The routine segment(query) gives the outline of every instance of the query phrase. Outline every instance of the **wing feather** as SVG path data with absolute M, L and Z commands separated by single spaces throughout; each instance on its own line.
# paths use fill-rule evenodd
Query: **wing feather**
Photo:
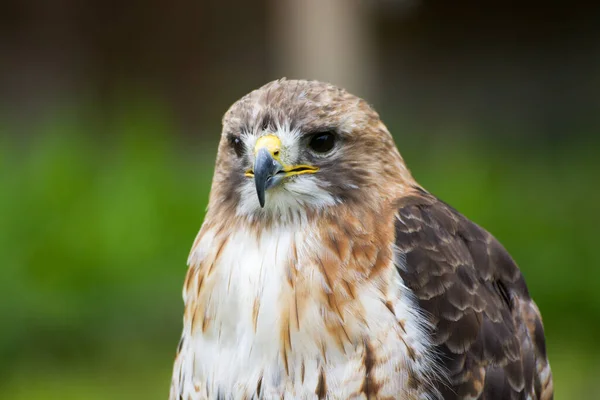
M 449 382 L 439 382 L 438 387 L 444 399 L 551 399 L 553 395 L 551 374 L 546 354 L 543 329 L 540 313 L 530 296 L 521 272 L 504 247 L 490 234 L 446 204 L 420 189 L 399 201 L 395 227 L 396 245 L 403 262 L 398 262 L 398 270 L 405 283 L 416 295 L 420 306 L 430 318 L 434 329 L 431 334 L 440 362 L 447 372 Z

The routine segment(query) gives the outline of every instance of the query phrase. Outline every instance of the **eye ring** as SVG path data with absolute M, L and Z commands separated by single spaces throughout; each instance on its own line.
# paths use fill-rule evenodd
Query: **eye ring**
M 244 144 L 240 137 L 236 136 L 230 136 L 229 139 L 229 143 L 238 157 L 241 157 L 244 153 Z
M 319 132 L 312 135 L 308 144 L 309 148 L 315 152 L 322 154 L 327 153 L 332 150 L 335 145 L 336 139 L 336 135 L 330 131 L 324 132 Z

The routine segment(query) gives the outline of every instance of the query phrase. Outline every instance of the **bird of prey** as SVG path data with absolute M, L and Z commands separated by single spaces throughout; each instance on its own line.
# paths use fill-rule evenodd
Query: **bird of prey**
M 183 292 L 185 307 L 183 332 L 175 361 L 170 399 L 209 399 L 553 399 L 553 385 L 540 312 L 530 296 L 522 274 L 504 247 L 489 233 L 425 190 L 413 179 L 385 125 L 369 104 L 344 90 L 323 82 L 279 79 L 247 94 L 225 113 L 207 214 L 191 250 Z

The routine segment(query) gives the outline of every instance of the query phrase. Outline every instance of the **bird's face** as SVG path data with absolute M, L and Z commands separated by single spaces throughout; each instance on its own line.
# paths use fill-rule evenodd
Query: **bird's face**
M 280 220 L 306 216 L 309 212 L 318 212 L 339 204 L 357 201 L 366 201 L 384 190 L 385 183 L 396 178 L 393 168 L 400 169 L 401 159 L 388 132 L 376 113 L 363 101 L 336 87 L 318 82 L 284 81 L 272 82 L 246 96 L 234 104 L 224 117 L 224 127 L 217 160 L 209 209 L 227 207 L 237 215 L 251 218 L 276 217 Z
M 310 209 L 319 210 L 333 205 L 341 199 L 334 194 L 331 179 L 336 177 L 334 166 L 339 163 L 343 152 L 344 140 L 335 130 L 331 129 L 307 132 L 285 126 L 264 128 L 255 133 L 246 132 L 226 138 L 227 145 L 231 148 L 224 157 L 234 157 L 229 174 L 235 176 L 235 184 L 228 187 L 231 197 L 237 199 L 236 213 L 246 215 L 295 214 Z M 347 190 L 357 189 L 356 184 L 348 181 L 336 183 L 345 186 Z
M 305 195 L 311 192 L 319 192 L 318 177 L 300 176 L 317 174 L 323 164 L 319 158 L 328 157 L 328 153 L 334 150 L 336 143 L 336 134 L 330 131 L 320 132 L 309 135 L 303 135 L 279 130 L 275 133 L 265 132 L 257 138 L 251 138 L 246 140 L 253 153 L 253 164 L 245 173 L 245 177 L 252 178 L 258 201 L 261 208 L 265 206 L 266 196 L 268 191 L 271 203 L 285 200 L 290 192 Z M 327 201 L 329 197 L 326 192 L 321 194 L 325 195 L 322 200 Z M 246 184 L 252 189 L 252 184 Z M 283 145 L 284 140 L 288 145 Z

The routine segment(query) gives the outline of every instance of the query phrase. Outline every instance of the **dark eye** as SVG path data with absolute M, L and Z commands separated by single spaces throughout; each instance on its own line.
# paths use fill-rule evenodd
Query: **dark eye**
M 325 153 L 329 151 L 334 147 L 335 141 L 335 135 L 331 132 L 324 132 L 315 134 L 310 138 L 309 147 L 314 151 L 318 153 Z
M 244 151 L 244 146 L 242 141 L 239 137 L 235 136 L 232 136 L 229 138 L 229 142 L 231 146 L 234 150 L 237 156 L 240 157 L 243 155 Z

